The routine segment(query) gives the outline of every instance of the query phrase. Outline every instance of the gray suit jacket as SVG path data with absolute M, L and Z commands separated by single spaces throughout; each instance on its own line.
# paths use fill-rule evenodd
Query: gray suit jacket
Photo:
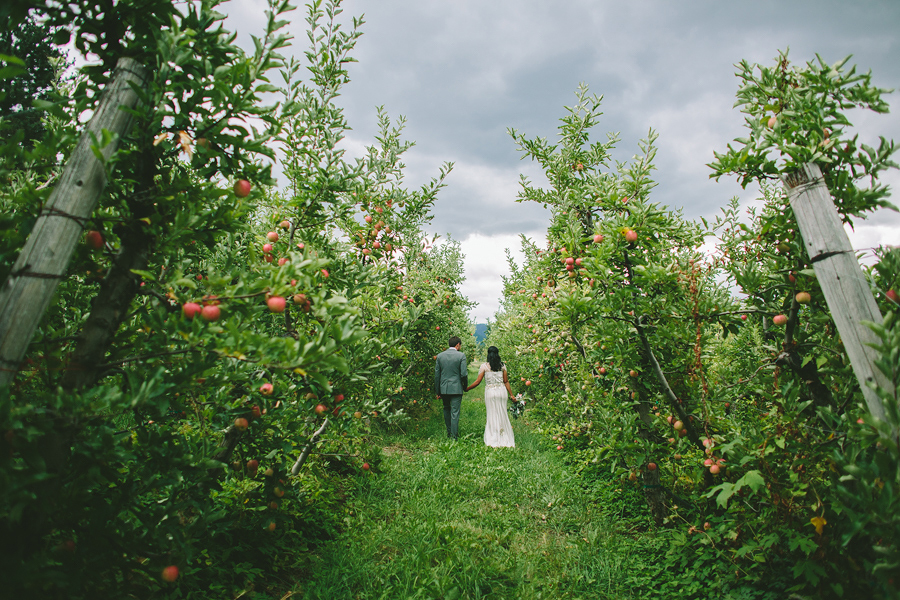
M 462 395 L 468 385 L 468 374 L 465 354 L 451 347 L 437 355 L 435 367 L 435 390 L 438 395 Z

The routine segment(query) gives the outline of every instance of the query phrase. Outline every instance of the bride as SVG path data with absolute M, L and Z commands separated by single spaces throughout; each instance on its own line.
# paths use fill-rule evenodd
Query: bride
M 486 413 L 486 424 L 484 436 L 484 441 L 487 446 L 496 447 L 515 447 L 514 435 L 507 412 L 507 397 L 512 398 L 513 394 L 509 382 L 506 368 L 501 361 L 498 348 L 490 346 L 487 351 L 487 362 L 481 365 L 476 381 L 465 390 L 468 391 L 478 386 L 484 377 L 486 380 L 485 399 Z

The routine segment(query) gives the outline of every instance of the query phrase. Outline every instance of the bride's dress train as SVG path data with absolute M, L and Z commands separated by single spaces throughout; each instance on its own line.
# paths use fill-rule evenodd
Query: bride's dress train
M 490 370 L 490 366 L 486 364 L 482 366 L 486 382 L 485 391 L 486 423 L 484 437 L 485 445 L 493 447 L 515 447 L 514 435 L 507 411 L 507 400 L 508 394 L 503 379 L 504 366 L 502 371 L 495 372 Z

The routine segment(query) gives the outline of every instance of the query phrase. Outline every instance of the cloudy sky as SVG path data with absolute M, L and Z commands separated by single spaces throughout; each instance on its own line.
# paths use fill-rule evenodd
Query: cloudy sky
M 520 234 L 543 240 L 548 215 L 539 205 L 515 202 L 521 172 L 538 182 L 541 174 L 530 161 L 522 161 L 506 129 L 513 127 L 529 137 L 555 138 L 564 105 L 572 105 L 579 82 L 604 97 L 603 114 L 593 139 L 605 141 L 607 132 L 619 132 L 621 140 L 614 156 L 622 161 L 637 153 L 637 143 L 651 127 L 659 132 L 656 180 L 652 200 L 674 207 L 683 207 L 686 218 L 714 217 L 731 197 L 740 196 L 745 205 L 754 202 L 755 190 L 743 190 L 732 180 L 710 181 L 707 163 L 734 138 L 744 135 L 742 114 L 732 108 L 738 83 L 733 65 L 743 59 L 771 66 L 779 50 L 789 49 L 793 62 L 813 61 L 817 53 L 830 64 L 852 54 L 851 64 L 873 72 L 876 86 L 900 89 L 900 3 L 896 0 L 782 0 L 778 1 L 664 0 L 344 0 L 345 17 L 363 15 L 366 21 L 341 101 L 353 130 L 346 140 L 350 150 L 372 143 L 376 127 L 376 107 L 382 104 L 392 117 L 407 117 L 406 137 L 417 144 L 406 156 L 408 184 L 418 186 L 437 174 L 443 161 L 456 163 L 435 207 L 430 232 L 460 240 L 466 255 L 466 278 L 462 292 L 480 305 L 472 312 L 477 322 L 486 322 L 497 308 L 503 274 L 507 272 L 504 248 L 518 251 Z M 900 244 L 900 214 L 881 210 L 850 234 L 858 250 L 884 243 Z M 879 135 L 900 141 L 900 92 L 889 95 L 892 115 L 857 114 L 852 117 L 862 140 L 875 144 Z M 242 41 L 263 30 L 265 3 L 259 0 L 232 0 L 223 6 Z M 295 55 L 301 56 L 306 44 L 302 9 L 294 12 Z M 884 180 L 900 188 L 900 177 L 895 170 Z

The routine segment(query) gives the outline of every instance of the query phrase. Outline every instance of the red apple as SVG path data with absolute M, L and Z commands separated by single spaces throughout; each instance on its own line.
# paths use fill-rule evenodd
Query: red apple
M 247 429 L 249 425 L 247 418 L 239 417 L 234 420 L 234 425 L 238 430 L 243 431 Z
M 259 465 L 259 461 L 255 459 L 252 459 L 247 462 L 247 469 L 251 476 L 255 475 Z
M 264 395 L 272 395 L 274 390 L 273 384 L 268 382 L 261 385 L 259 389 L 260 393 Z
M 201 313 L 202 307 L 198 304 L 193 302 L 189 302 L 184 304 L 182 308 L 183 314 L 187 319 L 193 319 L 197 314 Z
M 284 297 L 278 296 L 271 296 L 267 301 L 267 306 L 271 312 L 280 313 L 284 312 L 286 305 L 286 301 Z
M 530 386 L 531 385 L 531 381 L 530 380 L 526 380 L 525 383 L 526 386 Z
M 362 413 L 359 411 L 355 411 L 353 414 L 354 417 L 358 419 L 362 417 Z
M 252 187 L 249 181 L 243 179 L 238 181 L 234 185 L 234 191 L 235 195 L 241 198 L 247 197 L 250 194 Z
M 265 254 L 264 256 L 264 260 L 268 263 L 272 263 L 274 259 L 272 255 L 270 254 Z
M 314 409 L 315 412 L 320 416 L 326 413 L 328 410 L 326 406 L 322 404 L 317 404 Z
M 179 571 L 178 567 L 174 565 L 171 565 L 164 568 L 162 572 L 161 577 L 164 581 L 169 582 L 175 582 L 179 575 Z
M 366 215 L 364 218 L 364 219 L 367 223 L 371 223 L 373 219 L 371 215 Z
M 280 224 L 281 228 L 285 230 L 289 230 L 291 226 L 291 222 L 287 220 L 283 220 Z
M 89 247 L 93 249 L 99 249 L 103 248 L 104 244 L 104 240 L 102 234 L 98 231 L 93 230 L 86 233 L 86 242 Z
M 262 413 L 261 409 L 258 405 L 254 405 L 251 410 L 251 414 L 253 418 L 257 419 L 261 417 Z
M 719 473 L 720 472 L 720 468 L 718 465 L 714 464 L 713 465 L 709 467 L 709 469 L 710 473 L 714 474 L 714 475 Z
M 629 376 L 633 378 L 639 377 L 638 376 L 638 372 L 634 370 L 630 370 L 629 372 Z
M 604 240 L 604 236 L 600 234 L 595 234 L 593 237 L 593 242 L 596 243 L 600 243 Z
M 657 469 L 657 465 L 655 463 L 651 462 L 647 465 L 648 472 L 649 471 L 654 471 Z
M 370 466 L 369 463 L 365 462 L 362 464 L 362 468 L 364 471 L 368 471 L 370 470 Z
M 746 314 L 742 314 L 740 318 L 745 321 L 747 320 L 747 316 Z
M 638 237 L 638 235 L 634 230 L 628 229 L 625 233 L 625 238 L 627 242 L 632 243 L 637 241 Z
M 202 318 L 207 321 L 212 322 L 217 321 L 221 315 L 221 311 L 219 305 L 207 305 L 202 308 L 201 313 Z
M 580 265 L 581 267 L 583 262 L 582 258 L 577 258 L 575 261 L 575 265 L 580 267 Z
M 572 265 L 574 262 L 574 258 L 570 257 L 567 257 L 565 260 L 565 264 L 568 265 Z
M 279 257 L 278 264 L 280 266 L 282 266 L 288 262 L 289 262 L 289 258 L 287 257 L 281 257 L 280 259 Z
M 607 371 L 606 371 L 605 367 L 601 367 L 599 370 L 599 373 L 602 375 L 606 374 Z
M 274 521 L 270 521 L 266 529 L 271 532 L 275 530 L 276 528 L 276 524 Z
M 778 314 L 780 315 L 775 315 L 772 320 L 775 325 L 780 325 L 778 326 L 785 324 L 787 321 L 787 316 L 786 316 L 782 314 Z
M 279 237 L 278 233 L 274 231 L 271 231 L 266 234 L 266 238 L 271 242 L 277 242 L 279 238 Z
M 273 250 L 273 245 L 270 243 L 265 243 L 262 247 L 263 252 L 268 254 L 272 252 Z
M 895 303 L 900 303 L 900 296 L 896 290 L 892 289 L 886 292 L 886 297 L 890 300 Z
M 285 494 L 284 490 L 281 488 L 277 486 L 273 488 L 273 493 L 276 497 L 280 498 L 284 496 Z
M 800 304 L 808 304 L 811 299 L 810 293 L 803 291 L 796 294 L 795 297 L 796 301 Z
M 776 126 L 777 122 L 777 117 L 774 115 L 767 120 L 767 128 L 772 129 Z
M 682 421 L 678 420 L 674 422 L 673 427 L 676 431 L 681 431 L 684 427 L 684 425 Z

